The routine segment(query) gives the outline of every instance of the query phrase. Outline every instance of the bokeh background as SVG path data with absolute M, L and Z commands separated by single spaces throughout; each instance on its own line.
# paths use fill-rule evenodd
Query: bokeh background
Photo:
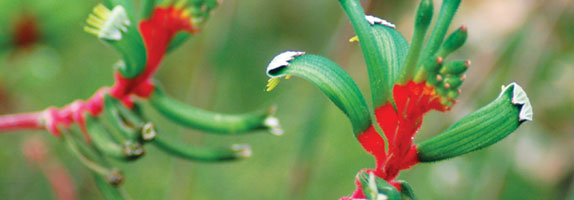
M 240 113 L 276 105 L 285 134 L 279 138 L 260 131 L 247 136 L 218 136 L 182 128 L 161 118 L 151 109 L 146 109 L 165 133 L 177 135 L 190 144 L 208 146 L 227 146 L 231 144 L 251 144 L 254 153 L 251 158 L 237 162 L 219 163 L 205 163 L 191 162 L 171 157 L 150 146 L 145 157 L 136 162 L 116 163 L 126 174 L 125 190 L 135 199 L 337 199 L 354 191 L 354 176 L 360 169 L 374 167 L 373 160 L 354 139 L 347 119 L 319 90 L 301 79 L 284 80 L 273 92 L 263 92 L 266 82 L 265 67 L 273 56 L 284 50 L 302 50 L 330 58 L 345 68 L 360 86 L 365 95 L 369 95 L 367 73 L 358 45 L 347 41 L 353 34 L 350 23 L 335 0 L 300 0 L 278 1 L 250 0 L 226 0 L 215 12 L 202 33 L 192 38 L 182 47 L 167 56 L 157 78 L 173 96 L 194 106 L 221 112 Z M 503 141 L 486 149 L 446 161 L 432 164 L 421 164 L 401 173 L 399 179 L 409 181 L 421 199 L 574 199 L 574 2 L 570 0 L 464 0 L 453 22 L 451 30 L 463 24 L 469 26 L 469 41 L 454 57 L 473 60 L 458 104 L 448 113 L 430 113 L 415 141 L 434 136 L 465 115 L 489 102 L 497 96 L 502 85 L 516 80 L 528 92 L 534 108 L 534 121 L 525 124 Z M 62 106 L 78 98 L 86 99 L 99 87 L 112 84 L 112 65 L 118 58 L 117 54 L 94 37 L 82 31 L 87 15 L 99 1 L 29 0 L 1 0 L 0 5 L 0 114 L 41 110 L 49 105 Z M 43 131 L 0 134 L 0 199 L 46 199 L 55 198 L 48 181 L 41 171 L 24 157 L 22 143 L 32 137 L 43 139 L 55 160 L 61 161 L 73 178 L 75 190 L 82 199 L 101 199 L 90 172 L 71 156 L 61 141 Z M 417 1 L 385 0 L 363 1 L 368 13 L 390 20 L 410 40 Z M 35 23 L 36 39 L 27 43 L 14 43 L 16 23 Z M 435 1 L 435 8 L 439 8 L 440 1 Z

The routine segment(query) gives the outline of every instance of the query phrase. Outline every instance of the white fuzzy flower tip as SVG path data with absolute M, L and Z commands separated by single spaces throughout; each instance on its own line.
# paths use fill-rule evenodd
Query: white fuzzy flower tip
M 277 118 L 273 116 L 270 116 L 266 118 L 264 122 L 264 125 L 269 128 L 269 132 L 274 135 L 281 136 L 279 135 L 283 135 L 284 131 L 281 129 L 278 118 Z
M 251 157 L 252 153 L 252 151 L 249 145 L 236 144 L 232 146 L 232 151 L 233 149 L 236 153 L 236 156 L 240 158 L 247 158 Z
M 284 76 L 286 75 L 275 76 L 270 73 L 273 71 L 279 69 L 283 67 L 287 67 L 292 60 L 299 56 L 301 56 L 305 54 L 305 52 L 299 51 L 286 51 L 274 57 L 267 67 L 266 71 L 268 76 L 271 77 L 279 77 Z
M 532 121 L 533 117 L 533 112 L 531 104 L 527 95 L 523 88 L 514 82 L 506 86 L 503 86 L 502 90 L 504 91 L 500 94 L 502 94 L 508 89 L 512 86 L 513 90 L 512 98 L 511 100 L 513 105 L 522 105 L 522 106 L 519 113 L 519 121 Z
M 112 40 L 121 40 L 122 36 L 122 32 L 127 32 L 127 28 L 130 24 L 129 18 L 128 18 L 126 10 L 121 6 L 116 6 L 111 11 L 103 5 L 101 3 L 93 9 L 93 14 L 90 14 L 86 21 L 89 26 L 85 26 L 84 29 L 87 32 L 96 35 L 98 38 Z
M 367 14 L 366 19 L 369 23 L 369 24 L 373 25 L 378 24 L 390 27 L 394 29 L 396 28 L 395 24 L 392 23 L 388 21 L 374 16 L 368 15 Z

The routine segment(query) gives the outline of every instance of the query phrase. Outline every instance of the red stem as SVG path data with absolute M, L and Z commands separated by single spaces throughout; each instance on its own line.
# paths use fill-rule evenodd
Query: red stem
M 147 61 L 145 69 L 139 76 L 132 78 L 123 78 L 120 73 L 116 73 L 116 79 L 112 88 L 104 87 L 98 90 L 92 97 L 85 101 L 77 100 L 61 108 L 49 108 L 42 112 L 27 114 L 18 114 L 14 115 L 0 116 L 0 132 L 28 129 L 46 129 L 56 136 L 60 135 L 59 127 L 69 128 L 72 124 L 77 123 L 80 127 L 89 141 L 84 125 L 83 115 L 87 112 L 94 116 L 98 116 L 103 109 L 103 98 L 107 93 L 121 101 L 127 106 L 131 108 L 133 102 L 132 97 L 134 95 L 144 99 L 149 97 L 153 91 L 153 85 L 151 78 L 156 71 L 166 51 L 167 46 L 175 34 L 180 31 L 185 31 L 193 34 L 197 30 L 190 23 L 190 19 L 183 17 L 183 10 L 170 6 L 165 8 L 161 7 L 156 8 L 152 17 L 139 23 L 139 28 L 143 38 L 146 47 Z
M 8 131 L 27 130 L 41 130 L 45 128 L 42 118 L 42 112 L 38 113 L 27 113 L 8 115 L 0 116 L 0 133 L 4 133 Z

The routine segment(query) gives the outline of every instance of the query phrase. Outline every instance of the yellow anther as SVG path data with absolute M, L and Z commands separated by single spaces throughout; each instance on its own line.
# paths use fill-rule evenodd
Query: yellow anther
M 290 75 L 288 75 L 284 78 L 288 80 L 289 79 L 293 76 Z
M 358 36 L 355 36 L 351 38 L 350 37 L 349 42 L 359 42 L 359 40 Z
M 268 80 L 268 82 L 266 90 L 267 92 L 271 91 L 279 84 L 280 80 L 280 78 L 272 78 Z
M 90 25 L 91 25 L 96 28 L 101 28 L 102 25 L 103 27 L 104 21 L 101 20 L 94 16 L 95 15 L 90 14 L 87 20 L 85 21 Z
M 99 34 L 99 30 L 89 27 L 85 26 L 84 29 L 85 32 L 92 34 L 96 36 L 100 35 Z
M 93 10 L 94 13 L 99 17 L 104 20 L 106 20 L 109 16 L 111 12 L 109 9 L 102 4 L 98 4 Z

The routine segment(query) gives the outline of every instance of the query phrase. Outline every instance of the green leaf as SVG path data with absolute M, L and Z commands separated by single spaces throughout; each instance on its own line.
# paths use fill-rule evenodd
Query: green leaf
M 386 181 L 378 177 L 373 173 L 368 173 L 363 171 L 357 177 L 361 184 L 362 189 L 365 196 L 370 200 L 401 200 L 401 195 L 397 189 Z
M 316 86 L 341 110 L 347 115 L 351 122 L 355 134 L 360 134 L 370 126 L 371 122 L 370 113 L 367 105 L 358 87 L 349 75 L 335 63 L 326 58 L 314 55 L 307 55 L 303 52 L 299 52 L 287 51 L 276 56 L 267 67 L 267 75 L 271 77 L 267 91 L 272 90 L 278 83 L 281 77 L 286 77 L 295 76 L 303 78 L 309 81 Z
M 247 145 L 234 145 L 230 148 L 212 148 L 198 147 L 194 146 L 181 142 L 181 140 L 176 138 L 172 138 L 169 134 L 164 133 L 160 133 L 152 143 L 155 146 L 169 154 L 185 159 L 189 160 L 198 161 L 213 162 L 220 161 L 227 161 L 247 158 L 251 156 L 251 148 Z
M 250 131 L 261 130 L 266 130 L 275 135 L 281 135 L 283 132 L 280 127 L 277 119 L 273 116 L 275 109 L 273 107 L 264 111 L 255 112 L 244 114 L 227 114 L 212 112 L 193 107 L 171 98 L 164 94 L 160 87 L 156 86 L 149 100 L 152 106 L 167 118 L 181 125 L 188 127 L 220 134 L 239 133 L 246 133 Z
M 489 104 L 463 118 L 439 135 L 422 142 L 418 146 L 418 154 L 420 162 L 432 162 L 447 159 L 484 148 L 493 144 L 501 140 L 518 128 L 523 122 L 532 120 L 532 107 L 526 94 L 522 88 L 514 82 L 503 88 L 499 97 Z

